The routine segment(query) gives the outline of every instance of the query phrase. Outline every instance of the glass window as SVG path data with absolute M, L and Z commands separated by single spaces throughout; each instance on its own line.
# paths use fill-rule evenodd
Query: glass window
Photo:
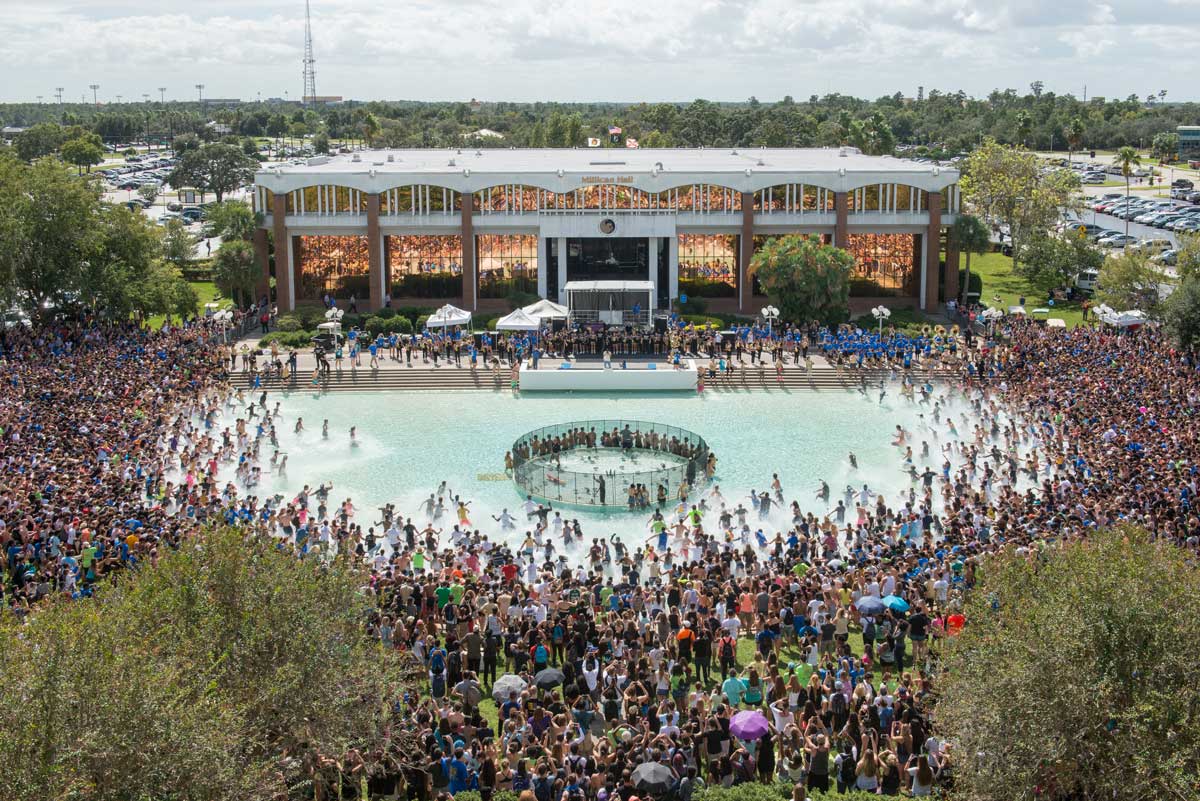
M 538 236 L 525 234 L 511 235 L 487 234 L 476 237 L 480 296 L 492 298 L 506 297 L 513 292 L 536 294 L 538 277 Z
M 394 235 L 386 237 L 385 245 L 386 263 L 392 297 L 422 297 L 449 298 L 462 296 L 462 252 L 461 237 L 457 235 Z
M 913 234 L 849 234 L 847 248 L 856 261 L 855 274 L 851 284 L 852 295 L 870 297 L 896 295 L 911 291 L 917 274 L 917 236 Z
M 369 297 L 369 262 L 367 236 L 349 236 L 321 235 L 317 236 L 299 236 L 297 298 L 305 300 L 321 300 L 327 293 L 337 298 L 348 298 L 352 295 L 361 300 Z
M 678 239 L 679 290 L 683 294 L 698 296 L 733 296 L 732 288 L 736 285 L 737 255 L 737 235 L 679 234 Z

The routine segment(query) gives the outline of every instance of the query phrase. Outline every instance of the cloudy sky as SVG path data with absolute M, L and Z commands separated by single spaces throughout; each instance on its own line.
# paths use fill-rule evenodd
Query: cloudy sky
M 1192 58 L 1200 29 L 1199 0 L 731 0 L 312 0 L 318 93 L 365 99 L 612 100 L 773 99 L 839 92 L 870 97 L 898 92 L 914 96 L 917 86 L 982 95 L 994 88 L 1025 88 L 1036 79 L 1057 93 L 1120 96 L 1168 90 L 1168 99 L 1198 99 Z M 200 82 L 206 97 L 297 97 L 300 93 L 304 0 L 0 0 L 0 101 L 50 99 L 59 85 L 76 101 L 98 82 L 100 100 L 138 100 L 165 85 L 168 98 L 194 98 Z

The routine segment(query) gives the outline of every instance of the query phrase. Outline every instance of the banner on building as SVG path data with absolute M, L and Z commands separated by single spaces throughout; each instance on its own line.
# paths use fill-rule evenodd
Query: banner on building
M 639 147 L 639 143 L 637 139 L 630 137 L 626 139 L 626 147 L 631 149 L 635 149 Z

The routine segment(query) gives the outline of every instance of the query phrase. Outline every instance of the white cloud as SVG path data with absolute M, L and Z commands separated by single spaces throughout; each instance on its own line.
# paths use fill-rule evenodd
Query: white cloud
M 1136 1 L 1038 0 L 458 0 L 418 0 L 394 4 L 365 0 L 312 0 L 319 92 L 365 98 L 658 99 L 774 97 L 838 91 L 872 97 L 897 91 L 913 94 L 917 85 L 984 94 L 996 87 L 1023 87 L 1037 78 L 1058 92 L 1088 82 L 1092 92 L 1118 96 L 1142 90 L 1143 74 L 1162 75 L 1173 98 L 1190 97 L 1194 87 L 1167 44 L 1190 42 L 1200 31 L 1200 2 L 1172 0 L 1172 27 L 1161 28 L 1153 5 Z M 298 94 L 303 24 L 301 0 L 33 0 L 0 0 L 1 99 L 32 98 L 62 84 L 73 97 L 91 82 L 101 83 L 101 95 L 135 97 L 162 84 L 170 96 L 192 97 L 192 84 L 203 82 L 210 97 Z

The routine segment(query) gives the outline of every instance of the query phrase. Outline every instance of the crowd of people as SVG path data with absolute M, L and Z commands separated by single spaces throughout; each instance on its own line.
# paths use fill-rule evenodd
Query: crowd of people
M 230 391 L 224 377 L 238 356 L 206 321 L 158 332 L 91 322 L 5 330 L 0 340 L 5 392 L 0 398 L 0 543 L 4 548 L 3 608 L 23 618 L 50 595 L 89 596 L 115 571 L 146 569 L 209 522 L 237 525 L 309 560 L 364 562 L 364 590 L 375 603 L 367 632 L 385 648 L 407 651 L 425 667 L 429 687 L 396 698 L 425 748 L 425 768 L 403 772 L 384 755 L 330 755 L 324 798 L 403 793 L 423 799 L 475 789 L 485 798 L 510 789 L 529 801 L 601 801 L 670 796 L 686 801 L 700 786 L 782 781 L 803 788 L 929 795 L 952 784 L 962 757 L 938 735 L 935 704 L 942 642 L 970 624 L 962 605 L 988 552 L 1002 547 L 1030 555 L 1124 520 L 1183 547 L 1197 550 L 1200 527 L 1192 502 L 1198 488 L 1200 378 L 1196 362 L 1156 330 L 1046 329 L 1017 318 L 999 327 L 997 339 L 969 348 L 971 369 L 961 380 L 922 391 L 920 425 L 895 433 L 896 460 L 912 481 L 906 490 L 884 497 L 863 480 L 836 493 L 827 485 L 785 488 L 778 472 L 747 500 L 723 495 L 716 477 L 647 515 L 645 541 L 593 536 L 532 499 L 489 520 L 443 481 L 417 509 L 383 508 L 377 520 L 321 483 L 288 497 L 260 494 L 263 471 L 276 470 L 287 430 L 301 430 L 278 397 Z M 922 353 L 933 341 L 848 331 L 796 330 L 790 348 L 817 346 L 839 353 Z M 711 346 L 710 333 L 692 328 L 693 347 Z M 850 453 L 847 468 L 866 471 Z

